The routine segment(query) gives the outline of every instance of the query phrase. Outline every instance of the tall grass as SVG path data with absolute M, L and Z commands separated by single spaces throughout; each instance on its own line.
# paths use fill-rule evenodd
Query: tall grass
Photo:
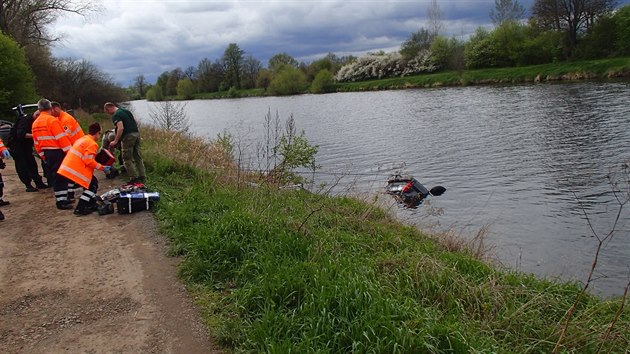
M 234 167 L 216 145 L 182 135 L 151 129 L 143 129 L 150 185 L 163 194 L 156 213 L 161 229 L 171 240 L 171 252 L 182 257 L 180 272 L 198 301 L 214 336 L 224 347 L 247 352 L 293 353 L 318 352 L 448 353 L 481 352 L 514 353 L 545 353 L 553 350 L 566 312 L 576 299 L 580 288 L 574 284 L 560 284 L 513 272 L 500 271 L 478 260 L 468 252 L 453 252 L 409 226 L 404 226 L 383 210 L 351 198 L 322 196 L 302 191 L 279 190 L 265 184 L 253 189 L 236 185 L 230 175 Z M 621 304 L 621 299 L 602 300 L 586 295 L 580 300 L 561 348 L 567 352 L 595 352 Z M 622 353 L 630 348 L 630 311 L 625 307 L 603 347 L 604 351 Z

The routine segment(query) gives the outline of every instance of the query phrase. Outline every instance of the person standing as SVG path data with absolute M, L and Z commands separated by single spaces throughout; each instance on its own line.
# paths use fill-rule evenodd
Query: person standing
M 44 183 L 42 177 L 39 175 L 38 166 L 33 153 L 32 125 L 35 118 L 39 115 L 38 110 L 32 114 L 19 116 L 15 123 L 15 134 L 12 145 L 10 149 L 15 162 L 15 168 L 19 178 L 26 188 L 26 192 L 36 192 L 40 188 L 44 189 L 50 187 Z M 32 182 L 35 182 L 35 187 L 33 187 Z
M 11 156 L 8 150 L 5 146 L 1 138 L 0 139 L 0 159 L 3 161 L 0 161 L 0 169 L 3 169 L 5 165 L 3 160 L 8 159 L 11 157 Z M 3 196 L 4 187 L 4 183 L 2 178 L 2 174 L 0 174 L 0 206 L 10 205 L 10 202 L 6 201 L 4 201 Z M 4 215 L 0 210 L 0 221 L 5 219 Z
M 71 203 L 68 199 L 68 182 L 66 178 L 57 174 L 57 172 L 66 154 L 72 146 L 67 135 L 58 119 L 52 115 L 52 106 L 50 101 L 43 98 L 38 101 L 38 107 L 40 114 L 34 122 L 32 128 L 32 132 L 35 148 L 40 157 L 46 161 L 49 175 L 49 184 L 52 184 L 56 200 L 56 205 L 58 209 L 72 209 Z
M 73 145 L 69 152 L 62 161 L 57 173 L 74 182 L 83 187 L 84 191 L 80 197 L 76 207 L 73 213 L 80 216 L 89 214 L 96 209 L 96 195 L 98 188 L 98 181 L 93 173 L 95 169 L 109 173 L 111 166 L 104 166 L 95 161 L 98 146 L 97 139 L 99 139 L 101 134 L 101 128 L 98 123 L 94 123 L 88 127 L 88 134 L 78 139 Z
M 130 179 L 129 183 L 140 182 L 145 182 L 146 177 L 145 168 L 142 157 L 140 145 L 141 145 L 141 139 L 137 123 L 131 112 L 121 107 L 117 107 L 114 103 L 108 102 L 104 104 L 104 111 L 112 116 L 112 120 L 116 130 L 116 136 L 109 146 L 115 146 L 121 142 L 121 150 L 124 166 Z

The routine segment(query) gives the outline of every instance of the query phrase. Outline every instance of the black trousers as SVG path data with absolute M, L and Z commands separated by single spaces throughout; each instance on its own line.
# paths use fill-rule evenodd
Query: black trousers
M 80 211 L 85 210 L 89 208 L 93 208 L 96 204 L 96 195 L 98 188 L 98 182 L 97 177 L 93 176 L 90 182 L 88 189 L 85 189 L 80 197 L 75 209 Z
M 24 148 L 20 147 L 12 150 L 12 155 L 14 159 L 16 171 L 21 182 L 26 186 L 30 186 L 32 181 L 39 185 L 43 183 L 42 177 L 39 175 L 38 166 L 34 156 L 32 152 L 32 147 Z
M 44 155 L 49 174 L 48 179 L 49 184 L 52 184 L 53 190 L 54 191 L 57 205 L 63 204 L 67 202 L 69 180 L 61 175 L 57 174 L 57 172 L 66 154 L 60 149 L 55 149 L 53 150 L 44 150 Z

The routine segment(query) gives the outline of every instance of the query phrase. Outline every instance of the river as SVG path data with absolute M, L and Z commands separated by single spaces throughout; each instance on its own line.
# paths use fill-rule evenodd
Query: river
M 263 142 L 264 118 L 268 111 L 284 120 L 291 114 L 312 144 L 320 145 L 316 163 L 321 166 L 315 180 L 331 183 L 341 176 L 335 190 L 367 196 L 380 195 L 380 200 L 386 200 L 382 192 L 388 176 L 398 170 L 411 174 L 428 187 L 442 185 L 448 189 L 444 195 L 433 198 L 416 210 L 392 208 L 401 219 L 434 230 L 448 230 L 467 239 L 483 230 L 485 244 L 498 263 L 510 268 L 552 279 L 585 281 L 598 245 L 594 234 L 604 237 L 611 231 L 620 205 L 613 193 L 607 176 L 624 162 L 630 161 L 630 82 L 582 82 L 575 83 L 445 88 L 216 100 L 196 100 L 186 102 L 186 110 L 196 134 L 213 138 L 226 129 L 252 152 L 255 141 Z M 621 294 L 630 276 L 630 203 L 623 208 L 614 236 L 604 244 L 591 292 L 604 296 Z M 153 103 L 133 100 L 132 108 L 139 120 L 150 124 L 149 111 Z M 246 167 L 257 166 L 254 158 L 246 163 Z

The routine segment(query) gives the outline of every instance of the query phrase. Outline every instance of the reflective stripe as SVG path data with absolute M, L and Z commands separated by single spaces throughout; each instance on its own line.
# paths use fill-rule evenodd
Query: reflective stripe
M 55 137 L 51 136 L 37 136 L 37 141 L 50 140 L 58 140 Z
M 66 152 L 70 150 L 71 148 L 71 146 L 67 146 L 63 148 L 62 147 L 62 151 Z
M 72 149 L 68 152 L 80 157 L 83 161 L 83 159 L 94 159 L 95 155 L 84 155 L 79 151 L 73 148 L 70 148 Z
M 59 147 L 47 146 L 45 146 L 40 148 L 43 150 L 59 150 Z
M 78 151 L 72 148 L 69 152 L 70 153 L 71 153 L 81 158 L 83 158 L 83 154 L 82 154 Z
M 85 190 L 83 193 L 91 197 L 95 197 L 96 195 L 95 193 L 89 190 Z
M 65 136 L 67 136 L 67 133 L 65 131 L 62 133 L 57 134 L 59 135 L 54 136 L 54 139 L 57 140 Z
M 5 147 L 5 146 L 2 142 L 1 140 L 0 142 L 0 147 Z
M 82 128 L 78 127 L 72 132 L 71 131 L 71 136 L 73 136 L 77 134 L 81 129 Z
M 66 171 L 84 181 L 88 183 L 90 182 L 90 180 L 75 170 L 71 168 L 64 165 L 63 165 L 59 167 L 60 171 L 62 169 Z
M 91 198 L 90 197 L 85 195 L 81 195 L 80 199 L 86 201 L 86 202 L 90 202 Z
M 64 191 L 58 191 L 54 193 L 55 195 L 56 196 L 65 195 L 69 194 L 67 192 L 67 190 L 62 190 Z

